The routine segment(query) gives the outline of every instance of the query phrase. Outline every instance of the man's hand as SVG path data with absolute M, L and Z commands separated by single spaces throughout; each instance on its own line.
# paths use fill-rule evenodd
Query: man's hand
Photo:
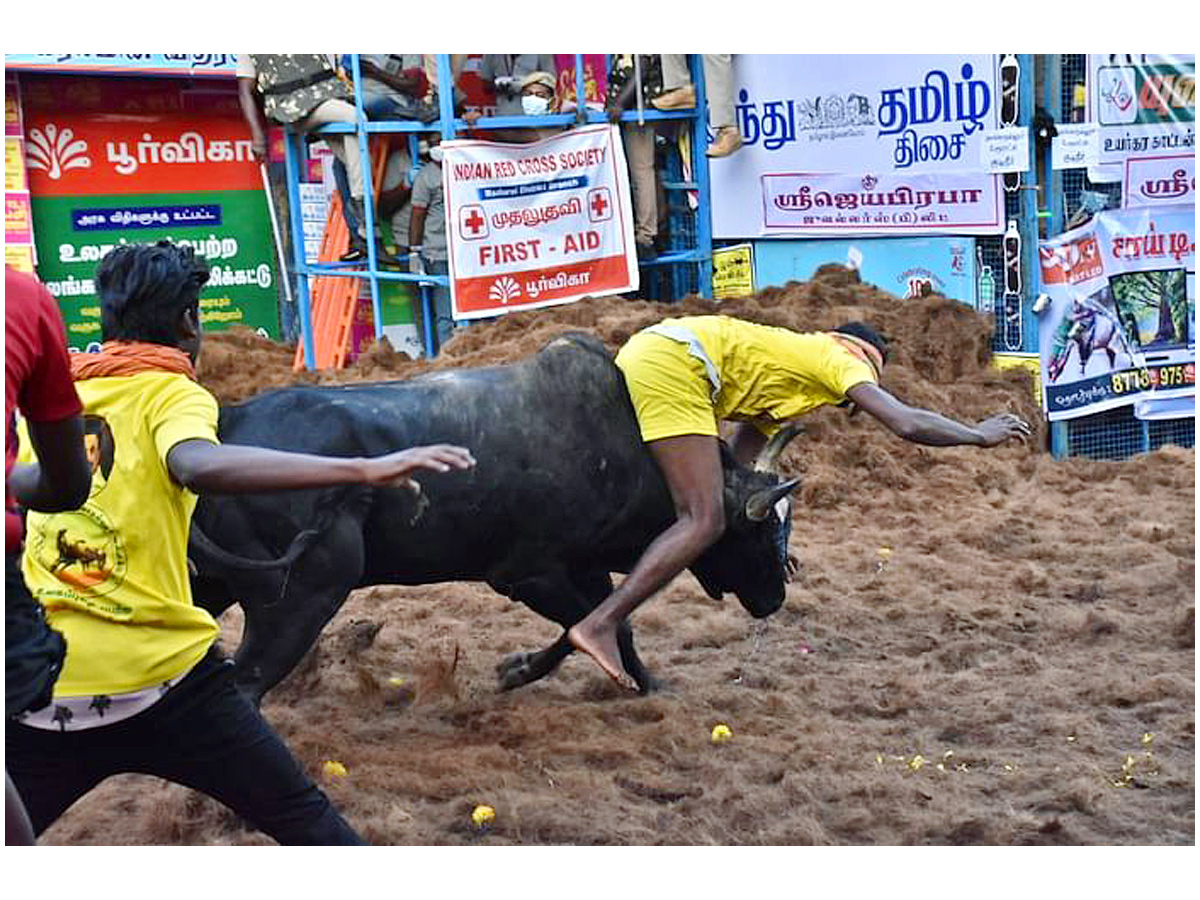
M 993 416 L 976 424 L 975 428 L 983 438 L 981 446 L 988 447 L 994 447 L 1014 437 L 1025 443 L 1031 432 L 1031 426 L 1019 417 L 1010 413 L 1006 413 Z
M 510 76 L 498 76 L 493 83 L 495 92 L 497 96 L 513 97 L 517 94 L 518 88 L 516 87 L 514 78 Z
M 267 157 L 267 141 L 265 135 L 260 133 L 252 136 L 252 152 L 256 160 L 261 163 L 266 161 Z
M 374 487 L 403 487 L 418 492 L 421 488 L 409 477 L 413 472 L 423 469 L 438 472 L 446 472 L 452 469 L 466 469 L 475 466 L 475 460 L 468 449 L 452 445 L 440 444 L 410 448 L 383 456 L 365 460 L 363 467 L 363 482 Z

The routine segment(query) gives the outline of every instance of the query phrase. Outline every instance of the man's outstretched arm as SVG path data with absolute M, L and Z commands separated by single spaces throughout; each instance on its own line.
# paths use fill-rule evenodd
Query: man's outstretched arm
M 230 444 L 219 445 L 198 438 L 179 442 L 167 452 L 167 465 L 175 481 L 197 493 L 242 493 L 313 488 L 350 484 L 365 484 L 378 487 L 416 487 L 410 476 L 422 469 L 438 472 L 470 468 L 476 463 L 466 448 L 443 444 L 410 448 L 375 458 L 331 457 Z
M 934 412 L 907 405 L 874 383 L 864 382 L 850 388 L 846 394 L 858 407 L 872 415 L 897 436 L 914 443 L 935 446 L 974 445 L 988 447 L 996 446 L 1013 437 L 1023 441 L 1031 434 L 1030 426 L 1018 416 L 1008 413 L 995 415 L 972 426 L 966 425 Z

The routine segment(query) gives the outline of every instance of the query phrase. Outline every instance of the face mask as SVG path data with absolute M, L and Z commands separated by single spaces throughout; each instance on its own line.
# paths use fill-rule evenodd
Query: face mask
M 541 115 L 547 113 L 549 106 L 549 99 L 535 95 L 523 95 L 521 99 L 523 112 L 527 115 Z
M 443 158 L 444 152 L 440 146 L 435 146 L 429 149 L 429 156 L 432 161 L 440 164 Z

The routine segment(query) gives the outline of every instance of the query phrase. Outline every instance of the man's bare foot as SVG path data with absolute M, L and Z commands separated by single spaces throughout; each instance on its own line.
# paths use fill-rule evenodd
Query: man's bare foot
M 616 638 L 615 628 L 604 631 L 593 631 L 585 628 L 584 623 L 580 623 L 571 628 L 567 634 L 568 639 L 575 648 L 586 653 L 594 659 L 610 677 L 622 687 L 633 692 L 638 691 L 637 683 L 624 669 L 620 660 L 620 653 Z

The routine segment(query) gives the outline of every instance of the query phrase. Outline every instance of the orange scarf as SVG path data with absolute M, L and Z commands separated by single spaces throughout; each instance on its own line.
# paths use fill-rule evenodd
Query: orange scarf
M 148 371 L 157 371 L 185 375 L 195 381 L 197 377 L 189 356 L 178 348 L 151 343 L 134 341 L 108 341 L 103 343 L 101 353 L 74 353 L 70 355 L 71 370 L 74 380 L 79 381 L 92 378 L 130 375 Z
M 883 364 L 882 354 L 874 345 L 855 336 L 838 332 L 825 332 L 828 336 L 858 359 L 868 364 L 873 371 L 877 384 L 881 379 Z

